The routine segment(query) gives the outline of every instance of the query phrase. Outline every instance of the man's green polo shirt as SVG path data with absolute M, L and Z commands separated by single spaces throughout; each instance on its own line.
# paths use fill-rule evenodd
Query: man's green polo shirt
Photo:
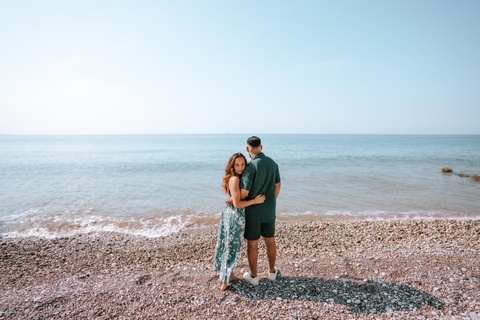
M 260 152 L 252 158 L 252 160 L 246 167 L 242 175 L 240 185 L 241 188 L 249 191 L 249 193 L 245 200 L 254 199 L 258 194 L 262 194 L 266 196 L 265 203 L 252 205 L 245 208 L 247 219 L 252 219 L 257 222 L 264 223 L 274 221 L 276 216 L 276 207 L 275 184 L 280 182 L 280 176 L 278 166 L 272 159 L 264 155 L 264 153 Z

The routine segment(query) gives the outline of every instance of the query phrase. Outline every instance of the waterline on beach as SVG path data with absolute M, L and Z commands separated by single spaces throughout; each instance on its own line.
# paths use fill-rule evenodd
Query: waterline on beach
M 167 236 L 174 233 L 217 225 L 219 221 L 220 213 L 214 214 L 202 211 L 186 211 L 138 216 L 126 215 L 118 216 L 103 214 L 96 212 L 92 213 L 66 212 L 59 214 L 39 214 L 35 212 L 27 212 L 23 215 L 14 215 L 1 218 L 0 223 L 3 227 L 4 231 L 2 236 L 6 238 L 15 238 L 30 237 L 51 239 L 71 236 L 77 234 L 81 234 L 111 232 L 153 238 Z M 300 213 L 277 213 L 277 221 L 282 222 L 321 221 L 327 222 L 344 221 L 382 221 L 408 219 L 422 219 L 426 220 L 441 219 L 480 219 L 480 213 L 451 213 L 447 215 L 441 212 L 414 211 L 410 212 L 396 212 L 376 211 L 354 212 L 333 210 L 323 213 L 306 212 Z

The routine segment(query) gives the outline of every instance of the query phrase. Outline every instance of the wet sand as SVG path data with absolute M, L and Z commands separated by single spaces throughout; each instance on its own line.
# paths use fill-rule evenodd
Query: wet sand
M 277 265 L 281 274 L 274 283 L 266 279 L 267 265 L 264 244 L 260 246 L 259 272 L 262 278 L 257 288 L 243 281 L 234 282 L 226 292 L 221 292 L 217 273 L 212 270 L 213 258 L 217 232 L 216 227 L 176 234 L 161 238 L 146 238 L 112 233 L 76 235 L 72 237 L 49 240 L 28 238 L 3 238 L 0 243 L 0 319 L 251 319 L 388 319 L 393 317 L 418 319 L 463 318 L 475 319 L 480 316 L 480 220 L 399 220 L 382 222 L 277 222 Z M 236 270 L 238 276 L 247 268 L 246 247 L 244 242 Z

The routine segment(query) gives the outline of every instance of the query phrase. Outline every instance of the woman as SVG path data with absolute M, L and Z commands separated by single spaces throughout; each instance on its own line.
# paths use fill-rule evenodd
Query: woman
M 241 153 L 235 153 L 230 158 L 225 169 L 222 187 L 223 192 L 230 195 L 233 201 L 233 205 L 226 207 L 222 213 L 218 234 L 218 239 L 216 247 L 214 263 L 214 271 L 220 271 L 220 279 L 222 283 L 221 290 L 225 291 L 231 281 L 242 280 L 232 274 L 233 270 L 240 248 L 245 226 L 245 207 L 256 204 L 264 203 L 265 199 L 265 195 L 259 195 L 252 200 L 241 201 L 240 196 L 240 178 L 246 166 L 246 157 Z

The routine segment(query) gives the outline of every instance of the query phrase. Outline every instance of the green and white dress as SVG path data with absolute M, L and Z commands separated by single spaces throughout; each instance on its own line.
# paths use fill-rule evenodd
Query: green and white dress
M 230 284 L 230 278 L 241 247 L 241 244 L 245 228 L 245 208 L 236 208 L 233 206 L 227 206 L 222 213 L 218 233 L 218 238 L 215 252 L 214 265 L 214 271 L 220 271 L 220 279 L 222 283 Z

